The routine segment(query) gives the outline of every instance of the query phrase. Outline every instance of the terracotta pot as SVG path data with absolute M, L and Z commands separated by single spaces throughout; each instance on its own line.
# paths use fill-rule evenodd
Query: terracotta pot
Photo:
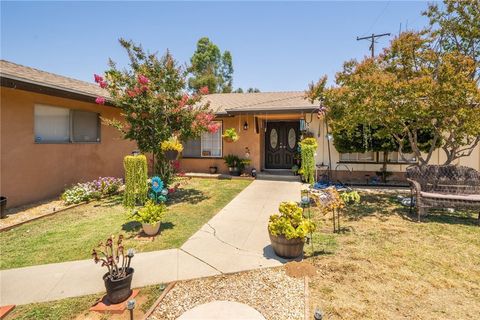
M 297 258 L 303 254 L 304 243 L 304 239 L 301 238 L 287 239 L 282 235 L 278 236 L 273 235 L 269 233 L 271 244 L 276 255 L 285 258 Z
M 232 139 L 233 138 L 226 138 L 228 137 L 224 138 L 224 140 L 228 143 L 232 143 L 237 141 Z
M 159 231 L 161 224 L 161 222 L 157 222 L 156 224 L 150 224 L 142 223 L 142 227 L 145 234 L 149 236 L 153 236 L 157 234 Z
M 107 293 L 107 298 L 112 304 L 116 304 L 124 301 L 128 299 L 132 292 L 131 288 L 131 284 L 134 271 L 134 268 L 128 268 L 126 277 L 121 279 L 111 280 L 107 272 L 103 277 Z
M 168 150 L 164 152 L 164 154 L 167 160 L 168 160 L 172 161 L 177 159 L 179 154 L 179 152 L 175 150 Z

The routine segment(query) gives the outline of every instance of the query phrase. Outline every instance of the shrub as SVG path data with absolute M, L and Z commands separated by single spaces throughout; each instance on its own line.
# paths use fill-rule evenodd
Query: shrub
M 147 181 L 148 177 L 147 172 L 147 161 L 145 155 L 137 155 L 135 156 L 127 156 L 124 158 L 125 180 L 125 186 L 124 199 L 123 203 L 125 207 L 129 208 L 133 208 L 137 203 L 144 204 L 147 198 L 148 186 Z
M 91 182 L 92 186 L 95 190 L 99 192 L 103 195 L 110 195 L 118 191 L 120 187 L 122 184 L 122 179 L 113 177 L 99 177 L 98 179 Z
M 225 163 L 228 167 L 239 167 L 241 160 L 238 156 L 230 154 L 228 155 L 227 155 L 223 158 Z
M 239 140 L 239 136 L 235 129 L 236 128 L 229 128 L 228 130 L 227 128 L 222 136 L 224 138 L 228 141 L 235 142 Z
M 183 145 L 179 142 L 177 137 L 172 137 L 167 140 L 161 142 L 161 150 L 164 151 L 175 151 L 179 152 L 179 153 L 183 151 Z
M 313 184 L 315 181 L 315 155 L 318 144 L 315 138 L 305 138 L 300 142 L 301 154 L 301 167 L 303 174 L 304 178 L 308 183 Z
M 315 224 L 311 220 L 304 217 L 303 214 L 303 209 L 294 202 L 282 202 L 279 207 L 280 214 L 275 214 L 270 216 L 268 227 L 269 233 L 275 236 L 283 235 L 287 239 L 304 238 L 315 229 Z
M 358 192 L 356 191 L 348 191 L 350 192 L 346 192 L 340 193 L 340 197 L 343 202 L 347 205 L 355 204 L 360 203 L 361 198 Z
M 100 194 L 94 190 L 90 183 L 79 183 L 65 190 L 61 197 L 64 202 L 68 205 L 73 204 L 77 204 L 82 202 L 87 201 L 93 198 L 99 198 Z
M 132 219 L 140 223 L 151 224 L 155 224 L 163 219 L 167 211 L 166 205 L 162 203 L 157 204 L 152 200 L 148 200 L 142 208 L 141 208 L 132 215 Z

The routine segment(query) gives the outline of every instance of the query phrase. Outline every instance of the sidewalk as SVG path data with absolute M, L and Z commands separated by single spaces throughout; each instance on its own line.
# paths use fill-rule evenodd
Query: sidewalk
M 135 272 L 133 279 L 133 288 L 160 283 L 196 278 L 259 268 L 277 266 L 287 261 L 275 256 L 270 246 L 267 230 L 268 216 L 276 212 L 280 201 L 299 200 L 301 184 L 296 182 L 261 181 L 256 180 L 245 189 L 187 241 L 180 249 L 174 249 L 142 253 L 137 254 L 132 261 Z M 5 270 L 0 271 L 0 305 L 29 303 L 49 301 L 101 292 L 105 290 L 102 277 L 106 270 L 94 264 L 92 260 L 84 260 Z

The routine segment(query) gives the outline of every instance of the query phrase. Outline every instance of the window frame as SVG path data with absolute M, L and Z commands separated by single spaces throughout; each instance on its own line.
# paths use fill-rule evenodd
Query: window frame
M 357 161 L 351 160 L 341 160 L 341 154 L 343 153 L 339 153 L 339 161 L 336 163 L 353 164 L 383 164 L 383 161 L 381 161 L 380 156 L 380 152 L 374 152 L 374 160 L 370 161 L 361 160 Z M 399 160 L 397 161 L 387 161 L 387 164 L 398 165 L 408 165 L 418 163 L 418 160 L 407 161 Z
M 215 120 L 211 122 L 215 122 L 220 123 L 220 129 L 219 127 L 220 137 L 220 156 L 203 156 L 202 153 L 203 153 L 202 138 L 201 136 L 196 139 L 200 139 L 200 155 L 198 156 L 183 156 L 183 151 L 182 154 L 182 158 L 185 159 L 219 159 L 223 158 L 223 140 L 222 136 L 223 132 L 223 120 Z
M 60 106 L 38 103 L 34 104 L 33 113 L 34 144 L 99 144 L 102 142 L 101 133 L 101 123 L 100 118 L 101 114 L 98 112 L 91 111 L 83 109 L 74 109 Z M 37 141 L 36 137 L 37 127 L 36 128 L 35 108 L 38 106 L 65 109 L 69 111 L 69 141 Z M 73 115 L 75 111 L 85 112 L 89 112 L 93 113 L 97 115 L 97 123 L 98 141 L 74 141 L 73 136 L 73 130 L 74 126 L 73 119 Z

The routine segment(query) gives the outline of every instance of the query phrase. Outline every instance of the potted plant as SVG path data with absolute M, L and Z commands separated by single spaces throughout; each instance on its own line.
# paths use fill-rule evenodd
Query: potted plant
M 153 200 L 148 200 L 142 208 L 141 208 L 132 215 L 132 219 L 142 224 L 142 228 L 145 234 L 152 236 L 157 234 L 159 230 L 161 225 L 161 221 L 164 217 L 167 211 L 166 205 L 163 203 L 156 204 Z
M 172 137 L 167 140 L 161 142 L 161 149 L 164 153 L 166 159 L 172 161 L 177 159 L 179 154 L 179 153 L 183 151 L 183 145 L 179 142 L 177 137 Z
M 110 303 L 115 304 L 125 301 L 132 294 L 131 285 L 134 269 L 129 266 L 134 255 L 134 249 L 129 249 L 126 254 L 122 243 L 123 239 L 123 235 L 119 236 L 116 242 L 113 235 L 104 242 L 106 243 L 100 243 L 98 247 L 91 252 L 95 263 L 101 262 L 101 265 L 107 267 L 108 271 L 103 277 L 107 294 L 106 296 Z
M 299 169 L 298 165 L 293 165 L 291 169 L 292 173 L 296 176 L 298 173 Z
M 210 166 L 209 169 L 210 174 L 216 174 L 218 170 L 219 169 L 215 166 Z
M 303 210 L 296 202 L 282 202 L 279 207 L 280 214 L 271 215 L 269 220 L 268 229 L 272 247 L 275 253 L 279 256 L 285 258 L 295 258 L 302 255 L 305 241 L 307 235 L 315 230 L 315 225 L 311 220 L 304 217 L 303 214 Z
M 235 142 L 239 140 L 239 136 L 235 129 L 236 128 L 229 128 L 228 130 L 227 128 L 222 136 L 225 140 L 227 142 Z
M 230 155 L 232 154 L 225 156 L 224 159 L 225 164 L 228 166 L 229 174 L 233 176 L 239 176 L 241 171 L 240 172 L 241 161 L 239 157 L 234 155 Z

